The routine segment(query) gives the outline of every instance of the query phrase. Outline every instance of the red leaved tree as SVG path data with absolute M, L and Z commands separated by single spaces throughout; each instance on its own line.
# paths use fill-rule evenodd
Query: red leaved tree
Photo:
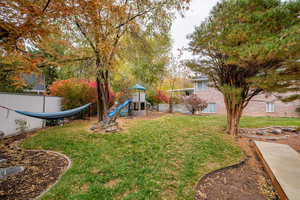
M 69 109 L 70 109 L 81 106 L 84 104 L 91 103 L 96 103 L 97 95 L 96 87 L 96 83 L 95 82 L 91 82 L 84 80 L 69 79 L 67 80 L 60 80 L 53 82 L 54 83 L 49 86 L 50 95 L 58 96 L 63 98 L 62 101 L 62 106 L 64 110 Z M 110 90 L 109 95 L 109 104 L 110 106 L 114 103 L 115 95 L 112 90 Z
M 169 98 L 165 93 L 164 91 L 158 90 L 156 93 L 155 99 L 159 102 L 161 102 L 165 103 L 169 102 Z
M 196 111 L 203 111 L 208 105 L 206 101 L 202 99 L 198 96 L 195 94 L 191 94 L 193 95 L 183 97 L 184 103 L 187 109 L 193 114 L 195 114 Z

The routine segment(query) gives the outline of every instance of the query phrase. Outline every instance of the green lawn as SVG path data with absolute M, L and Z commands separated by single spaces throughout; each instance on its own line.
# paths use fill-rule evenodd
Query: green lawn
M 43 199 L 65 200 L 70 199 L 90 200 L 129 199 L 136 200 L 153 199 L 164 199 L 168 200 L 175 199 L 194 199 L 195 193 L 194 189 L 198 179 L 209 171 L 235 163 L 242 159 L 244 155 L 229 136 L 222 134 L 226 121 L 225 117 L 217 116 L 202 117 L 192 116 L 167 115 L 158 119 L 131 121 L 128 126 L 128 130 L 120 134 L 105 135 L 101 134 L 94 134 L 89 132 L 90 122 L 75 122 L 62 127 L 56 127 L 41 131 L 35 136 L 26 140 L 22 145 L 27 149 L 47 149 L 61 152 L 69 156 L 73 162 L 72 168 L 67 171 L 58 184 L 45 195 Z M 282 118 L 248 117 L 242 119 L 242 127 L 251 127 L 275 125 L 300 125 L 300 119 Z

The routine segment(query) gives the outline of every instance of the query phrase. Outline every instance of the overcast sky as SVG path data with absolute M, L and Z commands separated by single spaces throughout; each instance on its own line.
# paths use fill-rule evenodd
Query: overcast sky
M 209 13 L 212 8 L 219 0 L 192 0 L 189 11 L 187 11 L 184 18 L 178 17 L 175 20 L 172 26 L 171 33 L 171 34 L 173 41 L 173 49 L 172 51 L 174 55 L 178 55 L 178 50 L 176 49 L 180 49 L 184 47 L 187 47 L 188 44 L 187 35 L 193 32 L 195 28 L 195 26 L 199 25 L 206 17 L 208 17 Z M 184 54 L 183 58 L 186 58 L 191 56 L 186 52 L 184 52 Z

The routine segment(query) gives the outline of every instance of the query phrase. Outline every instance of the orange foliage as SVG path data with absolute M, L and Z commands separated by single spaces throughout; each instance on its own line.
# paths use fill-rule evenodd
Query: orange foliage
M 97 94 L 96 89 L 96 84 L 93 82 L 91 82 L 84 80 L 68 79 L 66 80 L 59 80 L 52 83 L 48 88 L 50 92 L 50 95 L 56 96 L 63 97 L 62 103 L 63 107 L 63 109 L 70 109 L 81 106 L 82 105 L 88 103 L 95 103 L 96 101 Z M 109 103 L 111 106 L 114 102 L 115 96 L 114 92 L 110 89 L 109 96 Z

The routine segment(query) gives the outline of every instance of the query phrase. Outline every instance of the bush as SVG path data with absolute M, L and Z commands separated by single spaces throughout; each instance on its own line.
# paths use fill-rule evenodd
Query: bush
M 168 97 L 163 91 L 159 90 L 155 91 L 154 93 L 154 91 L 150 91 L 147 96 L 147 101 L 152 105 L 156 105 L 160 103 L 167 103 L 169 102 L 169 98 Z
M 181 95 L 174 95 L 173 93 L 172 98 L 171 96 L 169 100 L 173 103 L 171 104 L 178 104 L 182 103 L 183 100 Z
M 75 108 L 83 105 L 89 103 L 95 103 L 97 94 L 96 92 L 96 88 L 92 86 L 89 82 L 83 80 L 69 79 L 67 80 L 59 80 L 52 83 L 48 88 L 50 92 L 50 95 L 62 97 L 62 106 L 63 110 L 65 110 Z
M 160 103 L 168 103 L 169 102 L 169 98 L 165 93 L 164 91 L 158 90 L 156 93 L 156 97 L 155 95 L 156 100 Z
M 197 111 L 203 111 L 208 105 L 206 101 L 204 100 L 203 100 L 195 94 L 193 94 L 189 96 L 183 97 L 184 103 L 187 109 L 193 114 Z

